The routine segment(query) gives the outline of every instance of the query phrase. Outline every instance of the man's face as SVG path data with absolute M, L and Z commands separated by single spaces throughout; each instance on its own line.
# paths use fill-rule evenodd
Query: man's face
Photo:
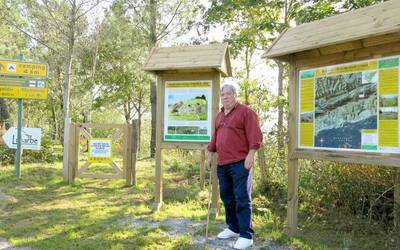
M 220 95 L 222 104 L 225 109 L 232 109 L 236 102 L 236 99 L 233 93 L 230 88 L 223 88 Z

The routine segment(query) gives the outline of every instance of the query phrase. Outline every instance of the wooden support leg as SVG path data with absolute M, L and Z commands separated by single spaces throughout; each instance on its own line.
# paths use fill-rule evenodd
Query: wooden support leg
M 205 162 L 206 158 L 206 154 L 205 150 L 201 150 L 200 165 L 200 189 L 203 190 L 204 190 L 205 186 L 205 176 L 206 166 Z
M 162 176 L 163 175 L 162 170 L 162 150 L 158 146 L 156 149 L 156 156 L 155 175 L 155 200 L 153 206 L 154 211 L 158 211 L 161 209 L 163 201 Z
M 288 235 L 293 236 L 297 234 L 298 232 L 298 190 L 299 180 L 298 163 L 298 159 L 289 159 L 288 162 L 288 198 L 287 221 L 287 231 Z

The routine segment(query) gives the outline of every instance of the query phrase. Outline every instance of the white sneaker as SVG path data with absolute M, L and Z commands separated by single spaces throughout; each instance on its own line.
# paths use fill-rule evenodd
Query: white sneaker
M 252 239 L 242 238 L 244 237 L 239 237 L 235 244 L 234 245 L 234 249 L 245 249 L 253 245 L 253 241 Z
M 239 235 L 239 234 L 234 232 L 228 228 L 225 229 L 216 236 L 220 239 L 228 239 L 234 237 L 238 237 Z

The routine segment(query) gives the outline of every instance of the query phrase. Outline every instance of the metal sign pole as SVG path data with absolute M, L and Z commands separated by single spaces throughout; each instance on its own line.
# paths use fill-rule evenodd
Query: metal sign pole
M 15 157 L 15 162 L 16 174 L 19 179 L 21 176 L 21 169 L 22 149 L 22 119 L 23 103 L 23 99 L 19 99 L 17 100 L 18 106 L 18 115 L 17 134 L 17 149 Z M 20 55 L 20 59 L 22 62 L 23 58 L 23 54 Z
M 17 100 L 18 106 L 18 117 L 17 136 L 17 149 L 15 159 L 16 174 L 18 178 L 21 177 L 21 168 L 20 168 L 22 156 L 22 117 L 23 103 L 23 99 L 19 99 Z

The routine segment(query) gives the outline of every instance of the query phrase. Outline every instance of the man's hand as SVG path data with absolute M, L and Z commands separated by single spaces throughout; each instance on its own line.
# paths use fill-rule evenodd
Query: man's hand
M 212 168 L 212 161 L 214 153 L 215 152 L 212 152 L 208 151 L 207 167 L 207 168 L 210 172 Z
M 252 149 L 252 151 L 251 149 L 245 159 L 244 167 L 248 170 L 249 170 L 253 167 L 254 163 L 254 159 L 256 151 L 257 150 Z

